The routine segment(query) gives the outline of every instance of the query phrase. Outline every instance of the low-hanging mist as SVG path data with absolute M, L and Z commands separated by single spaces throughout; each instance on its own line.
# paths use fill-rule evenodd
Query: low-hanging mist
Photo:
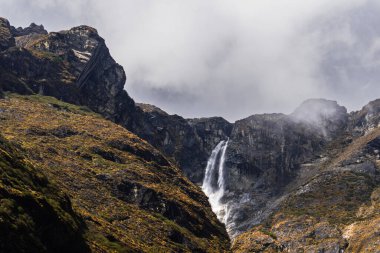
M 13 1 L 0 0 L 0 15 L 8 17 L 12 24 L 25 26 L 32 22 L 47 24 L 47 30 L 59 30 L 81 24 L 86 24 L 96 27 L 107 42 L 113 55 L 124 67 L 128 77 L 126 89 L 135 100 L 154 104 L 169 112 L 191 117 L 221 115 L 232 121 L 255 113 L 270 112 L 290 112 L 305 99 L 315 97 L 337 100 L 351 110 L 357 109 L 380 94 L 379 80 L 380 30 L 377 26 L 380 20 L 380 5 L 374 0 L 303 1 L 299 0 L 270 1 L 173 1 L 169 0 L 161 1 L 102 1 L 80 0 L 70 2 L 61 0 Z

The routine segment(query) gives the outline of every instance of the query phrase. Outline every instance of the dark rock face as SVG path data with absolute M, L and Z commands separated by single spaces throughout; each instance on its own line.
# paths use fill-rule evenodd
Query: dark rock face
M 225 140 L 230 136 L 234 125 L 230 123 L 223 118 L 219 117 L 211 117 L 213 118 L 208 118 L 188 119 L 189 124 L 194 128 L 196 133 L 201 140 L 202 146 L 206 151 L 206 153 L 210 153 L 220 141 Z
M 234 123 L 226 155 L 225 168 L 226 193 L 222 201 L 228 206 L 227 230 L 233 236 L 260 222 L 271 213 L 272 209 L 276 207 L 278 201 L 284 193 L 286 188 L 297 176 L 302 164 L 317 158 L 332 139 L 343 131 L 348 126 L 348 115 L 345 108 L 340 106 L 335 101 L 321 100 L 310 100 L 305 102 L 290 115 L 274 114 L 254 115 Z
M 243 231 L 254 224 L 259 222 L 269 213 L 263 212 L 271 209 L 269 199 L 280 196 L 284 187 L 295 177 L 300 167 L 300 164 L 316 156 L 326 143 L 322 135 L 307 128 L 302 124 L 294 122 L 289 116 L 278 114 L 273 114 L 269 115 L 255 115 L 243 120 L 237 121 L 234 126 L 230 139 L 230 144 L 227 149 L 226 168 L 226 173 L 227 191 L 224 200 L 231 207 L 228 231 L 233 235 L 240 231 Z
M 275 187 L 279 188 L 288 182 L 298 168 L 300 162 L 312 157 L 316 150 L 320 150 L 324 143 L 323 138 L 319 135 L 290 120 L 286 115 L 277 114 L 271 115 L 256 115 L 236 122 L 231 137 L 231 143 L 229 147 L 227 163 L 232 177 L 237 177 L 236 180 L 248 180 L 249 184 L 239 184 L 239 190 L 245 191 L 253 188 L 251 187 L 262 188 Z M 256 180 L 261 177 L 266 177 L 266 180 L 260 181 Z M 231 181 L 231 187 L 235 184 Z
M 199 184 L 202 182 L 207 160 L 213 148 L 220 141 L 228 138 L 232 128 L 232 124 L 222 118 L 198 119 L 191 119 L 187 120 L 177 115 L 169 115 L 158 108 L 150 105 L 143 105 L 139 104 L 137 110 L 141 112 L 135 114 L 134 120 L 132 126 L 125 126 L 142 138 L 146 140 L 165 154 L 176 161 L 187 176 L 194 182 Z

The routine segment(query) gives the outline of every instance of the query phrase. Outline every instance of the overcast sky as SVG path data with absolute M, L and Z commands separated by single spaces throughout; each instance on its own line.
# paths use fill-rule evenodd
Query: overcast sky
M 14 26 L 26 26 L 33 22 L 44 25 L 48 31 L 62 30 L 81 24 L 93 25 L 105 39 L 113 57 L 124 67 L 128 78 L 125 88 L 136 101 L 154 104 L 169 112 L 187 117 L 222 116 L 231 121 L 256 113 L 273 112 L 289 113 L 305 99 L 321 97 L 336 100 L 350 110 L 359 109 L 370 100 L 380 97 L 380 1 L 372 0 L 204 0 L 35 0 L 0 0 L 0 16 L 7 17 Z

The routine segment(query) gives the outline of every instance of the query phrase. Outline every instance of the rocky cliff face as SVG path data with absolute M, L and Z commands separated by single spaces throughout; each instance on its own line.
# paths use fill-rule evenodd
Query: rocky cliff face
M 187 175 L 195 182 L 201 183 L 203 178 L 207 160 L 215 146 L 222 140 L 230 139 L 226 154 L 225 171 L 226 190 L 221 203 L 227 206 L 224 212 L 228 213 L 227 228 L 232 237 L 261 222 L 272 213 L 282 201 L 283 196 L 287 194 L 287 187 L 294 182 L 298 175 L 302 164 L 315 159 L 319 159 L 323 152 L 330 142 L 345 132 L 349 124 L 349 116 L 345 108 L 332 101 L 320 99 L 313 99 L 305 102 L 290 115 L 277 114 L 255 115 L 231 124 L 221 118 L 190 119 L 186 121 L 178 116 L 172 116 L 155 107 L 144 105 L 139 105 L 149 117 L 144 122 L 153 123 L 153 129 L 139 128 L 140 136 L 152 143 L 178 162 Z
M 185 119 L 177 115 L 169 115 L 158 108 L 147 105 L 138 104 L 139 109 L 143 111 L 137 115 L 134 120 L 135 123 L 129 129 L 159 149 L 169 157 L 176 161 L 187 176 L 194 182 L 198 184 L 202 182 L 208 158 L 213 148 L 222 140 L 228 138 L 232 129 L 232 124 L 222 118 Z
M 194 128 L 195 132 L 200 139 L 201 140 L 201 144 L 206 153 L 210 153 L 210 152 L 220 141 L 228 139 L 231 134 L 234 125 L 230 123 L 223 118 L 219 117 L 213 117 L 211 118 L 206 118 L 188 119 L 188 123 Z
M 225 168 L 226 192 L 222 201 L 226 206 L 226 212 L 228 212 L 227 227 L 231 235 L 235 236 L 255 224 L 262 222 L 277 207 L 286 191 L 286 187 L 296 178 L 302 164 L 318 157 L 331 139 L 348 124 L 348 115 L 345 108 L 338 105 L 334 102 L 325 100 L 309 100 L 296 109 L 291 115 L 275 114 L 254 115 L 245 119 L 235 122 L 230 136 L 230 140 L 226 155 Z M 301 117 L 308 112 L 308 117 Z

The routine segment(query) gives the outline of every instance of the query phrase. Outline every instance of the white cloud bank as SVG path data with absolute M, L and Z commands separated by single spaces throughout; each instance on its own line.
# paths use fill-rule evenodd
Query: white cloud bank
M 321 97 L 336 100 L 350 109 L 357 109 L 372 99 L 380 97 L 380 7 L 375 0 L 231 0 L 208 1 L 200 0 L 110 0 L 106 1 L 90 0 L 69 1 L 65 0 L 0 0 L 0 15 L 6 17 L 15 25 L 27 26 L 30 22 L 43 23 L 48 30 L 62 30 L 75 25 L 86 24 L 96 27 L 107 43 L 115 59 L 124 66 L 128 77 L 126 89 L 135 100 L 154 104 L 171 113 L 175 113 L 188 117 L 213 116 L 218 115 L 234 120 L 256 113 L 269 112 L 290 112 L 306 98 Z

